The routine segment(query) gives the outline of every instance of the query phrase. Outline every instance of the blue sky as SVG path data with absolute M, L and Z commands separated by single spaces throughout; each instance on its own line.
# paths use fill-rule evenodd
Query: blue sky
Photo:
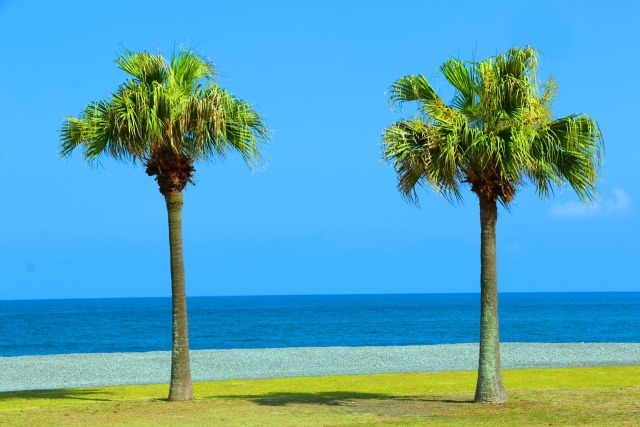
M 532 45 L 541 51 L 541 76 L 553 75 L 559 83 L 556 114 L 586 113 L 598 121 L 604 134 L 606 150 L 598 203 L 592 207 L 582 206 L 569 188 L 558 188 L 553 199 L 540 200 L 530 186 L 519 191 L 511 212 L 501 211 L 498 226 L 499 289 L 504 292 L 557 291 L 640 291 L 640 228 L 637 166 L 640 150 L 638 124 L 640 9 L 637 2 L 427 2 L 337 1 L 315 2 L 124 2 L 38 2 L 0 1 L 0 196 L 0 299 L 170 296 L 168 242 L 164 199 L 142 167 L 104 159 L 100 165 L 88 166 L 79 153 L 64 161 L 58 155 L 58 133 L 65 116 L 78 115 L 89 102 L 107 98 L 126 77 L 113 63 L 123 48 L 171 54 L 174 47 L 189 42 L 218 66 L 220 85 L 256 106 L 273 131 L 273 140 L 264 150 L 265 166 L 252 174 L 237 156 L 196 166 L 197 185 L 185 191 L 184 237 L 188 295 L 218 295 L 477 292 L 479 285 L 479 217 L 476 197 L 467 190 L 463 204 L 454 207 L 430 190 L 420 191 L 420 208 L 405 203 L 397 191 L 394 169 L 381 162 L 381 131 L 404 115 L 390 110 L 386 92 L 393 81 L 406 74 L 421 73 L 447 98 L 451 93 L 436 68 L 449 57 L 483 59 L 514 46 Z

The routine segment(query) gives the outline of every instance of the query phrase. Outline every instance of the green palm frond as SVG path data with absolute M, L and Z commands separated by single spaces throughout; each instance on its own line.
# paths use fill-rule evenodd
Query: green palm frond
M 268 136 L 268 130 L 255 110 L 247 103 L 229 94 L 225 100 L 225 110 L 232 119 L 228 123 L 226 127 L 226 138 L 228 145 L 240 153 L 245 161 L 249 166 L 254 167 L 259 161 L 260 157 L 260 153 L 257 142 Z
M 383 158 L 395 167 L 399 179 L 398 188 L 403 196 L 409 201 L 417 203 L 416 184 L 429 185 L 449 200 L 458 200 L 462 197 L 458 189 L 459 175 L 460 175 L 456 162 L 458 148 L 451 138 L 440 128 L 432 127 L 424 123 L 420 119 L 404 120 L 397 122 L 383 132 L 384 153 Z
M 206 81 L 212 81 L 216 74 L 215 65 L 208 60 L 197 55 L 194 51 L 189 48 L 185 48 L 173 54 L 171 64 L 171 71 L 173 75 L 173 80 L 184 94 L 189 94 L 197 88 L 197 82 L 203 79 Z
M 532 146 L 533 158 L 537 160 L 530 172 L 538 180 L 537 187 L 540 194 L 545 196 L 551 193 L 550 183 L 560 184 L 565 181 L 573 188 L 580 200 L 588 202 L 593 201 L 597 195 L 596 183 L 603 156 L 603 147 L 600 129 L 594 120 L 585 115 L 574 115 L 552 121 L 545 129 L 540 131 Z
M 473 67 L 468 68 L 464 62 L 456 59 L 450 58 L 438 68 L 448 81 L 457 91 L 452 102 L 452 106 L 459 110 L 469 110 L 476 104 L 476 88 L 475 75 Z
M 418 101 L 423 105 L 438 98 L 436 93 L 426 79 L 421 75 L 408 75 L 394 82 L 391 87 L 389 96 L 392 107 L 395 105 L 401 106 L 403 102 L 414 101 Z
M 501 54 L 477 64 L 478 75 L 480 84 L 479 91 L 480 103 L 485 106 L 484 120 L 499 123 L 507 118 L 512 118 L 524 110 L 528 114 L 530 109 L 534 107 L 538 102 L 536 91 L 538 86 L 537 77 L 537 53 L 534 49 L 526 47 L 522 49 L 512 49 L 505 54 Z
M 423 154 L 427 150 L 426 146 L 428 141 L 426 130 L 420 121 L 412 121 L 403 120 L 395 124 L 384 130 L 383 139 L 385 145 L 383 158 L 394 166 L 398 175 L 398 188 L 403 196 L 408 200 L 417 203 L 416 186 L 425 176 L 427 169 L 426 163 L 430 159 Z
M 192 98 L 180 122 L 185 127 L 192 130 L 188 132 L 191 136 L 190 143 L 185 144 L 185 150 L 193 159 L 202 160 L 208 157 L 213 152 L 224 158 L 230 149 L 238 152 L 249 166 L 253 167 L 259 162 L 260 158 L 258 143 L 269 139 L 269 131 L 262 119 L 249 104 L 237 98 L 216 85 L 211 85 L 205 90 L 199 92 L 197 97 Z M 201 139 L 208 142 L 205 144 L 200 144 Z
M 153 82 L 161 83 L 165 81 L 169 73 L 169 69 L 164 58 L 160 55 L 152 55 L 146 52 L 134 52 L 126 50 L 116 60 L 116 65 L 124 71 L 133 76 L 137 81 L 149 84 Z

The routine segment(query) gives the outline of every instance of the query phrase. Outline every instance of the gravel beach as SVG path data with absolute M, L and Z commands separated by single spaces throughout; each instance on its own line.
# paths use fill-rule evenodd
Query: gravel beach
M 312 347 L 265 349 L 192 350 L 192 375 L 194 381 L 260 378 L 403 372 L 424 372 L 477 369 L 478 344 L 449 344 L 443 345 L 384 347 Z M 35 356 L 0 357 L 0 391 L 11 391 L 105 386 L 112 385 L 168 383 L 170 374 L 170 352 L 147 352 L 143 353 L 105 353 Z M 581 366 L 640 365 L 640 343 L 502 343 L 501 348 L 503 369 Z

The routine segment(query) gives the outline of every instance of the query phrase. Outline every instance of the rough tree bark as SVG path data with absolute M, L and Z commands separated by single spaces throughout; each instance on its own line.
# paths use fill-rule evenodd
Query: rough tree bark
M 172 288 L 172 356 L 170 389 L 168 399 L 170 401 L 177 401 L 192 400 L 194 397 L 191 378 L 187 315 L 186 290 L 182 241 L 182 211 L 183 199 L 181 191 L 173 191 L 165 194 L 168 216 Z
M 475 401 L 483 403 L 506 403 L 507 397 L 501 371 L 500 357 L 498 311 L 497 275 L 496 238 L 497 206 L 495 197 L 479 197 L 480 201 L 481 249 L 481 310 L 479 363 L 477 384 L 475 396 Z

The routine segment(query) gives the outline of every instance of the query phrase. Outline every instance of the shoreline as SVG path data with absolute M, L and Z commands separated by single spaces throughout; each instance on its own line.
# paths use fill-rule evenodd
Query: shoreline
M 350 347 L 304 347 L 253 349 L 191 350 L 191 365 L 193 381 L 210 381 L 234 379 L 255 379 L 264 378 L 414 372 L 463 371 L 477 369 L 478 343 L 410 346 Z M 0 392 L 140 384 L 157 384 L 168 383 L 170 376 L 170 351 L 155 351 L 139 353 L 98 353 L 0 357 Z M 502 369 L 597 366 L 640 365 L 640 343 L 529 343 L 507 342 L 501 344 Z

